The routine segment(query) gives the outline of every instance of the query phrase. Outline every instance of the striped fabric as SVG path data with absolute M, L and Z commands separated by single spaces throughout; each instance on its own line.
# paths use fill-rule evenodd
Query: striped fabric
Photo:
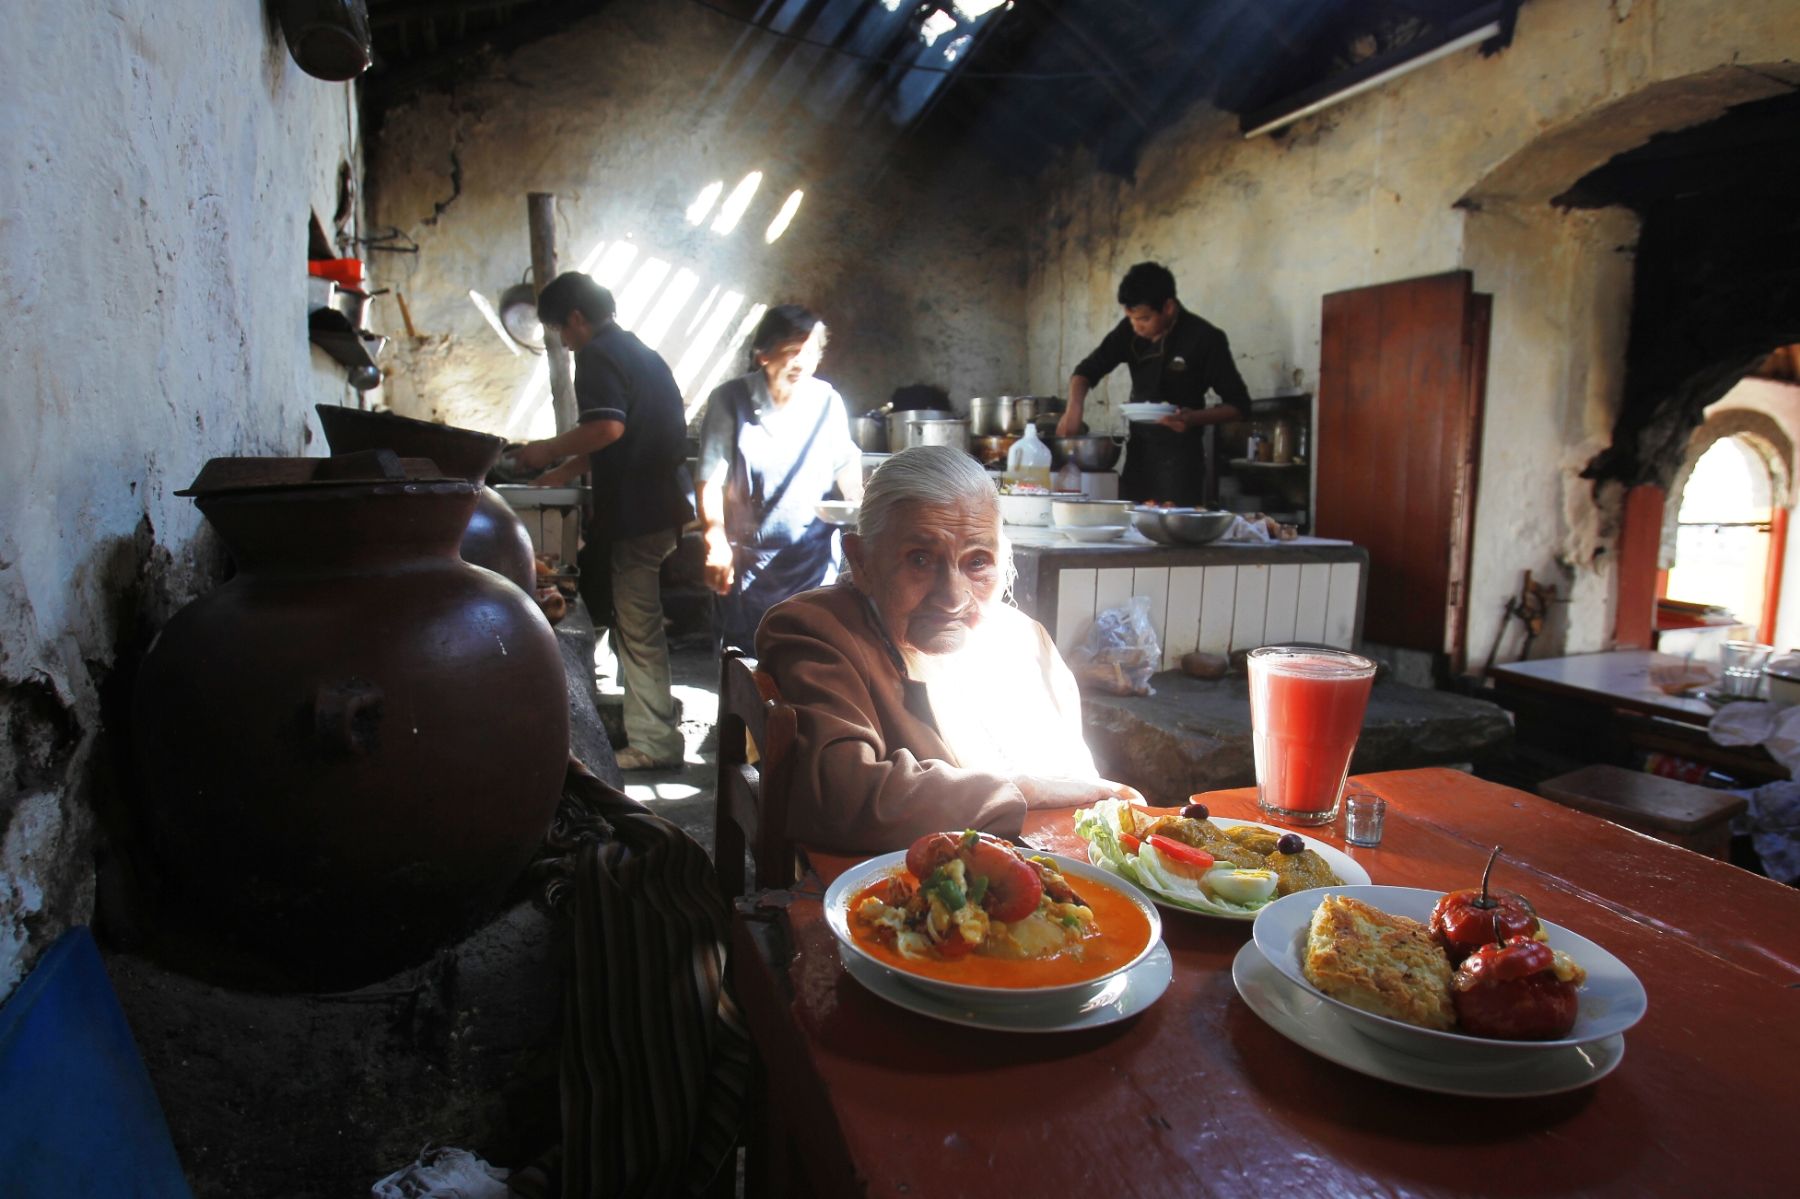
M 729 1194 L 750 1072 L 749 1041 L 723 980 L 729 915 L 705 850 L 680 829 L 631 800 L 571 759 L 563 803 L 532 873 L 549 909 L 565 918 L 572 952 L 564 999 L 561 1062 L 562 1145 L 560 1152 L 508 1180 L 515 1193 L 537 1199 L 620 1199 L 637 1196 Z

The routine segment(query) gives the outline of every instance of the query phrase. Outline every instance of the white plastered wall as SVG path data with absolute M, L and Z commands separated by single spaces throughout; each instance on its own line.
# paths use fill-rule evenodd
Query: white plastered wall
M 1063 389 L 1072 368 L 1119 318 L 1113 291 L 1126 266 L 1143 259 L 1161 260 L 1174 270 L 1184 302 L 1226 330 L 1252 395 L 1317 389 L 1321 300 L 1329 292 L 1465 268 L 1495 301 L 1472 564 L 1468 646 L 1478 665 L 1500 630 L 1502 604 L 1526 570 L 1556 583 L 1563 599 L 1534 654 L 1604 649 L 1613 624 L 1610 546 L 1617 500 L 1576 476 L 1589 457 L 1609 440 L 1622 380 L 1635 224 L 1627 212 L 1566 212 L 1548 203 L 1583 174 L 1659 131 L 1712 120 L 1730 105 L 1783 93 L 1800 80 L 1800 18 L 1790 0 L 1717 5 L 1589 0 L 1535 0 L 1521 9 L 1512 46 L 1492 58 L 1465 51 L 1299 123 L 1282 138 L 1241 139 L 1234 117 L 1198 110 L 1148 144 L 1132 184 L 1094 174 L 1086 160 L 1066 161 L 1047 180 L 1050 212 L 1032 252 L 1028 304 L 1028 368 L 1034 389 Z M 1102 432 L 1119 428 L 1115 405 L 1126 398 L 1123 371 L 1097 391 L 1091 423 Z M 1500 661 L 1517 655 L 1517 637 L 1503 643 Z
M 49 777 L 0 741 L 8 783 L 0 790 L 0 999 L 63 928 L 91 917 L 94 822 L 86 782 L 99 726 L 99 691 L 121 642 L 204 587 L 215 558 L 191 501 L 174 496 L 213 455 L 318 453 L 310 406 L 345 399 L 344 372 L 306 341 L 305 270 L 309 210 L 330 222 L 336 209 L 339 164 L 356 156 L 350 88 L 309 78 L 294 65 L 261 3 L 218 4 L 208 0 L 116 0 L 112 3 L 13 6 L 0 41 L 0 289 L 9 307 L 0 342 L 0 702 L 14 738 L 27 742 L 43 730 L 14 700 L 25 687 L 60 711 L 77 740 L 53 755 Z

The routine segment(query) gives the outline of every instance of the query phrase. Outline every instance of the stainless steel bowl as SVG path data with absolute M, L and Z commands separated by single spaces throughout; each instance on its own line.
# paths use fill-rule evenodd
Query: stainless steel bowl
M 1131 510 L 1130 517 L 1133 527 L 1144 536 L 1156 543 L 1167 545 L 1177 544 L 1173 534 L 1165 529 L 1163 521 L 1163 513 L 1158 509 L 1138 507 Z
M 1122 451 L 1123 443 L 1109 436 L 1091 435 L 1052 438 L 1053 469 L 1059 469 L 1071 459 L 1083 471 L 1100 472 L 1111 470 L 1118 460 Z
M 1163 527 L 1176 541 L 1185 544 L 1205 544 L 1217 540 L 1231 527 L 1236 517 L 1232 512 L 1210 511 L 1165 511 L 1162 515 Z

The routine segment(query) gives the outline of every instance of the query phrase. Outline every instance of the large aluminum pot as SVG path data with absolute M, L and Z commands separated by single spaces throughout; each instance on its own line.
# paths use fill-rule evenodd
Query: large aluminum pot
M 1035 421 L 1039 412 L 1039 399 L 1031 396 L 1012 397 L 1013 407 L 1007 433 L 1022 435 L 1026 425 Z
M 969 422 L 972 436 L 1001 436 L 1019 432 L 1014 426 L 1015 416 L 1014 397 L 1007 396 L 973 398 L 969 402 Z
M 865 453 L 886 453 L 888 448 L 887 422 L 882 416 L 875 414 L 863 414 L 850 419 L 852 439 L 859 449 Z
M 895 412 L 887 415 L 887 440 L 888 452 L 897 453 L 917 443 L 907 441 L 907 426 L 910 421 L 953 420 L 958 419 L 953 411 L 932 409 Z
M 1072 459 L 1082 471 L 1099 472 L 1111 470 L 1121 455 L 1123 442 L 1112 437 L 1099 435 L 1052 438 L 1050 443 L 1053 457 L 1053 469 L 1059 469 Z
M 922 418 L 923 413 L 910 413 L 905 423 L 905 448 L 928 445 L 947 446 L 969 452 L 971 447 L 971 440 L 968 420 L 960 418 L 942 419 Z

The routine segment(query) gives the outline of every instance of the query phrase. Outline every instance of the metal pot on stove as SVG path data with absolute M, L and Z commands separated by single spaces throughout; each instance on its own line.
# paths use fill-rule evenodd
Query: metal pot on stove
M 967 452 L 971 449 L 970 423 L 967 419 L 952 417 L 943 420 L 934 414 L 915 412 L 904 415 L 904 448 L 929 445 L 948 446 Z
M 887 415 L 887 443 L 889 452 L 896 453 L 915 445 L 928 443 L 924 441 L 911 439 L 910 426 L 916 423 L 926 423 L 940 421 L 957 421 L 961 425 L 964 441 L 963 448 L 967 448 L 967 438 L 969 434 L 969 422 L 957 416 L 952 410 L 922 409 L 896 412 Z M 930 444 L 942 444 L 937 441 Z
M 1039 398 L 1031 396 L 1013 396 L 1013 409 L 1007 433 L 1022 435 L 1026 425 L 1035 422 L 1039 413 Z
M 863 453 L 884 453 L 888 451 L 888 421 L 882 415 L 875 413 L 866 413 L 850 419 L 852 440 Z
M 1003 396 L 979 397 L 969 400 L 969 418 L 972 437 L 1022 435 L 1025 426 L 1037 420 L 1045 405 L 1038 396 Z
M 969 421 L 971 435 L 976 437 L 1009 435 L 1020 431 L 1015 425 L 1015 398 L 1011 396 L 973 397 L 969 402 Z

